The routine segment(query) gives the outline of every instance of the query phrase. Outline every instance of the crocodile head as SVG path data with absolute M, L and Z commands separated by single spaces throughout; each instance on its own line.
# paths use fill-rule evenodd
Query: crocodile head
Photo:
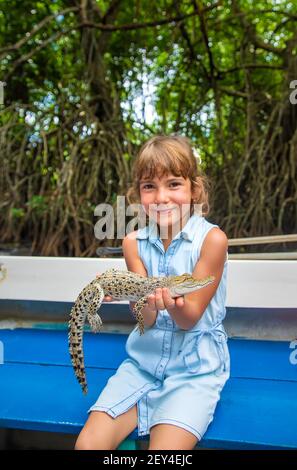
M 193 276 L 187 273 L 185 273 L 179 276 L 174 276 L 170 277 L 170 279 L 168 287 L 170 291 L 172 297 L 181 296 L 193 292 L 206 286 L 210 284 L 215 280 L 214 276 L 209 276 L 205 278 L 199 279 L 194 278 Z

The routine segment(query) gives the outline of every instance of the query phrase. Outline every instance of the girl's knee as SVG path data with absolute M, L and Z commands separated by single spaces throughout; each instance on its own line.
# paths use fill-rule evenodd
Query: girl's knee
M 75 444 L 74 450 L 91 450 L 90 448 L 90 444 L 88 440 L 84 438 L 78 437 Z
M 104 439 L 101 440 L 100 438 L 95 439 L 88 435 L 81 435 L 83 436 L 79 436 L 75 444 L 74 450 L 115 450 L 116 447 L 112 445 L 112 443 Z
M 92 447 L 93 447 L 92 444 L 91 440 L 88 435 L 89 434 L 83 433 L 81 433 L 78 437 L 75 444 L 74 450 L 93 450 Z
M 111 418 L 106 412 L 92 412 L 78 438 L 75 445 L 75 450 L 115 450 L 118 446 L 133 430 L 137 425 L 137 411 L 136 406 L 117 418 Z
M 77 450 L 113 450 L 117 447 L 114 439 L 113 434 L 105 430 L 94 429 L 91 426 L 83 428 L 76 441 L 74 449 Z
M 150 439 L 149 446 L 148 450 L 193 450 L 196 445 L 198 440 L 196 436 L 190 432 L 178 426 L 169 424 L 157 424 L 151 428 L 150 433 Z
M 84 427 L 78 436 L 74 448 L 76 450 L 112 450 L 112 441 L 109 434 L 108 429 L 106 433 L 106 418 L 104 413 L 94 412 L 90 414 L 90 415 Z M 105 432 L 102 432 L 104 428 Z

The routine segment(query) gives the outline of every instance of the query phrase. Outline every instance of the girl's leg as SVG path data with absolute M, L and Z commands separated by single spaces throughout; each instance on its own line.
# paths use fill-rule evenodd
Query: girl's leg
M 115 418 L 110 417 L 106 412 L 96 411 L 91 412 L 89 417 L 84 427 L 79 435 L 75 445 L 75 450 L 115 450 L 119 445 L 137 426 L 137 405 L 126 412 Z
M 150 430 L 150 437 L 149 450 L 190 450 L 194 449 L 198 441 L 196 436 L 190 432 L 180 427 L 174 425 L 168 424 L 160 424 L 153 426 Z

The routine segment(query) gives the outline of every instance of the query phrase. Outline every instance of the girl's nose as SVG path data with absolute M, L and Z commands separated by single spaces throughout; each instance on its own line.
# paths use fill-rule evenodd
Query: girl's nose
M 159 189 L 158 190 L 155 199 L 155 203 L 157 204 L 170 202 L 168 201 L 170 200 L 167 192 L 166 189 L 161 188 Z

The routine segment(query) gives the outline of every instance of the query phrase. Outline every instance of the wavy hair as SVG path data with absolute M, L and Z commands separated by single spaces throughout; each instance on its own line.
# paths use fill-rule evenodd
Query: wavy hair
M 202 215 L 207 215 L 209 211 L 209 188 L 210 184 L 208 178 L 204 175 L 198 162 L 194 155 L 193 149 L 190 140 L 186 137 L 175 135 L 158 135 L 149 139 L 140 149 L 133 166 L 132 174 L 133 182 L 126 195 L 129 204 L 136 203 L 140 203 L 140 180 L 147 179 L 152 179 L 156 176 L 161 177 L 165 175 L 172 174 L 175 176 L 181 176 L 186 179 L 190 178 L 192 192 L 197 191 L 198 197 L 192 198 L 191 211 L 191 215 L 193 212 L 193 204 L 199 204 L 202 208 Z

